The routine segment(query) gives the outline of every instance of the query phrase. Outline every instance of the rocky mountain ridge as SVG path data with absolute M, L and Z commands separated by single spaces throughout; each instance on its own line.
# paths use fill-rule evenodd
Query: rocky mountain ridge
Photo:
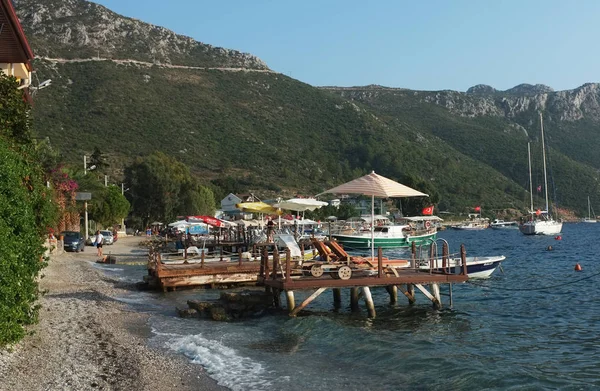
M 72 59 L 98 57 L 118 59 L 132 59 L 156 63 L 196 66 L 262 69 L 268 70 L 267 65 L 256 56 L 234 50 L 217 47 L 199 42 L 190 37 L 179 35 L 168 29 L 116 14 L 103 6 L 83 0 L 14 0 L 14 4 L 27 36 L 35 50 L 36 56 Z
M 571 122 L 580 120 L 585 117 L 600 120 L 600 83 L 587 83 L 573 90 L 554 91 L 549 87 L 542 85 L 530 85 L 522 84 L 505 91 L 500 91 L 486 85 L 477 85 L 464 92 L 448 90 L 436 91 L 417 91 L 400 88 L 391 88 L 372 85 L 361 87 L 322 87 L 329 90 L 338 91 L 340 95 L 352 100 L 367 101 L 378 99 L 381 94 L 390 94 L 398 96 L 413 96 L 426 103 L 432 103 L 445 108 L 454 114 L 466 117 L 496 116 L 514 120 L 527 113 L 542 112 L 547 112 L 553 120 Z

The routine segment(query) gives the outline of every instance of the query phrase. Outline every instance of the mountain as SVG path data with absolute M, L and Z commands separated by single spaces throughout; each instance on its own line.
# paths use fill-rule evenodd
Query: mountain
M 416 91 L 378 86 L 344 88 L 332 87 L 316 88 L 269 69 L 265 63 L 252 55 L 206 45 L 159 27 L 115 14 L 102 6 L 82 0 L 15 0 L 15 6 L 37 58 L 34 65 L 40 80 L 52 79 L 52 86 L 36 93 L 33 114 L 35 131 L 61 150 L 66 160 L 80 167 L 83 154 L 90 154 L 96 146 L 111 159 L 110 177 L 119 180 L 124 166 L 137 156 L 159 150 L 183 160 L 199 177 L 251 191 L 281 195 L 314 194 L 372 170 L 408 184 L 421 183 L 429 193 L 440 195 L 439 208 L 463 212 L 478 204 L 490 209 L 522 208 L 528 204 L 526 140 L 537 141 L 539 110 L 549 119 L 546 128 L 560 205 L 584 211 L 587 199 L 579 200 L 581 194 L 597 193 L 600 159 L 591 152 L 600 140 L 596 133 L 599 111 L 594 105 L 598 97 L 595 85 L 582 86 L 579 90 L 552 92 L 539 86 L 498 91 L 488 86 L 474 87 L 467 93 L 452 91 Z

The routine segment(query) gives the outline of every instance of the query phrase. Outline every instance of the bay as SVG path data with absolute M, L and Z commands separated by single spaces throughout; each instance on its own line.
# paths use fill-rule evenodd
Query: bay
M 449 242 L 451 252 L 458 252 L 461 243 L 465 244 L 468 256 L 506 255 L 506 260 L 490 279 L 453 285 L 454 307 L 448 308 L 448 297 L 444 297 L 445 309 L 435 311 L 427 299 L 418 292 L 417 305 L 410 306 L 401 293 L 397 304 L 391 306 L 385 289 L 372 289 L 378 317 L 369 320 L 363 305 L 359 314 L 349 312 L 349 290 L 342 290 L 343 309 L 334 312 L 332 295 L 328 290 L 309 306 L 310 316 L 291 318 L 283 314 L 230 323 L 178 318 L 175 307 L 185 307 L 188 299 L 217 299 L 221 291 L 198 289 L 164 293 L 135 292 L 120 298 L 135 310 L 149 313 L 152 332 L 150 344 L 185 356 L 202 367 L 222 385 L 234 390 L 377 390 L 588 389 L 600 386 L 600 302 L 598 295 L 600 268 L 597 264 L 599 224 L 564 224 L 562 238 L 522 235 L 518 230 L 442 231 L 438 235 Z M 146 272 L 143 266 L 107 265 L 101 267 L 113 277 L 134 282 L 141 281 Z M 312 292 L 298 292 L 295 301 L 299 302 Z M 402 252 L 387 250 L 386 256 L 403 256 Z M 576 263 L 582 265 L 582 272 L 573 270 Z

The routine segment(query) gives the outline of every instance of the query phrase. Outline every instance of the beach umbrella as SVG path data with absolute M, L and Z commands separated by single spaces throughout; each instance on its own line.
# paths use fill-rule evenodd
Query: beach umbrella
M 274 214 L 281 214 L 281 211 L 277 208 L 271 205 L 267 204 L 263 202 L 245 202 L 236 204 L 236 208 L 241 210 L 245 212 L 253 213 Z
M 188 216 L 186 220 L 191 223 L 196 222 L 200 222 L 205 223 L 212 226 L 221 228 L 225 226 L 225 223 L 221 220 L 217 218 L 211 216 L 205 215 L 201 215 L 199 216 Z
M 402 197 L 428 196 L 428 195 L 392 180 L 377 174 L 373 171 L 372 173 L 325 191 L 321 194 L 327 193 L 346 194 L 358 194 L 371 196 L 372 199 L 371 210 L 372 221 L 374 216 L 374 198 L 377 197 L 383 198 Z M 374 259 L 374 224 L 371 224 L 371 250 L 372 259 Z
M 294 198 L 285 200 L 275 204 L 273 206 L 278 208 L 295 211 L 302 212 L 307 211 L 314 211 L 314 210 L 328 205 L 328 203 L 323 201 L 319 201 L 315 199 L 311 198 Z

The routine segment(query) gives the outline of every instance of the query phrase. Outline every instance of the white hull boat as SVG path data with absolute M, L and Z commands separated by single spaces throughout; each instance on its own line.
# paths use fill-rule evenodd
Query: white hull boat
M 556 235 L 560 233 L 562 229 L 562 222 L 553 219 L 549 212 L 548 191 L 548 186 L 546 164 L 546 159 L 544 139 L 544 134 L 542 114 L 540 112 L 541 137 L 543 162 L 543 166 L 545 193 L 545 210 L 540 210 L 534 211 L 533 204 L 533 192 L 531 166 L 531 159 L 530 144 L 528 144 L 529 175 L 530 191 L 530 216 L 529 220 L 519 225 L 520 232 L 526 235 Z

